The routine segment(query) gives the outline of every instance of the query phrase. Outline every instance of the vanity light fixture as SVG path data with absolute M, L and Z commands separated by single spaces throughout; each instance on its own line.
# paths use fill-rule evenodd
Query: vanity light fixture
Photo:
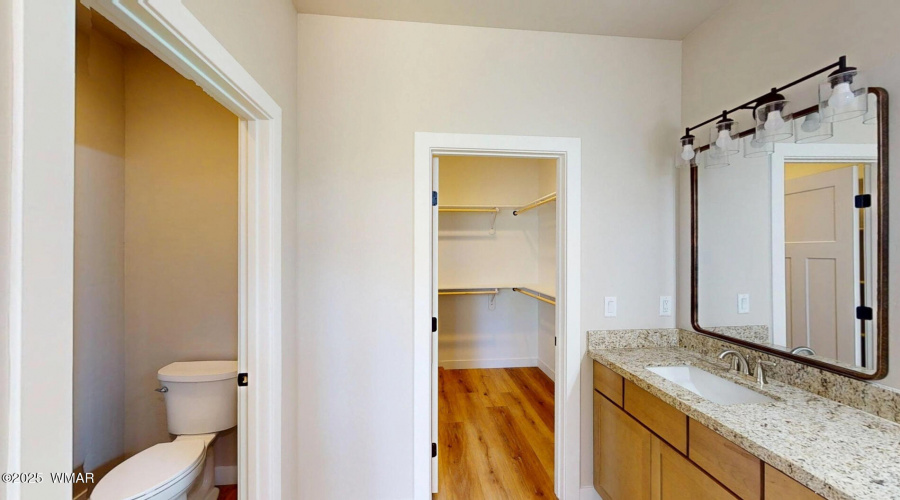
M 863 118 L 863 123 L 869 125 L 877 124 L 878 120 L 877 105 L 877 99 L 874 94 L 868 94 L 868 98 L 867 111 Z
M 758 100 L 754 112 L 757 122 L 755 136 L 756 140 L 767 142 L 775 142 L 789 138 L 793 135 L 792 118 L 789 101 L 773 87 L 770 92 Z
M 745 142 L 745 146 L 751 146 L 752 151 L 746 151 L 745 156 L 761 154 L 771 148 L 760 148 L 756 141 L 770 143 L 796 135 L 795 141 L 801 143 L 827 139 L 831 134 L 831 122 L 848 119 L 866 114 L 868 107 L 868 89 L 856 68 L 847 66 L 846 56 L 841 56 L 838 61 L 783 86 L 772 89 L 763 95 L 686 129 L 676 161 L 676 167 L 681 167 L 693 160 L 684 158 L 705 152 L 706 169 L 729 165 L 729 156 L 740 152 L 741 136 L 748 134 L 739 132 L 736 122 L 729 118 L 730 114 L 743 110 L 753 111 L 757 124 L 753 138 Z M 833 71 L 819 89 L 819 112 L 808 115 L 802 120 L 794 120 L 789 108 L 789 103 L 781 92 L 829 71 Z M 694 144 L 691 132 L 715 122 L 710 131 L 710 144 L 698 147 Z M 684 143 L 687 137 L 691 138 L 689 145 Z
M 728 110 L 722 112 L 721 118 L 710 130 L 710 156 L 729 156 L 740 152 L 739 130 L 737 122 L 728 117 Z
M 821 114 L 817 112 L 813 112 L 800 119 L 794 121 L 795 137 L 795 142 L 799 144 L 804 144 L 822 141 L 833 137 L 833 124 L 822 120 Z
M 829 122 L 843 121 L 865 115 L 868 108 L 868 89 L 863 78 L 855 67 L 846 66 L 846 57 L 842 56 L 839 60 L 837 69 L 833 71 L 819 87 L 819 108 L 824 121 Z
M 685 134 L 680 140 L 681 147 L 675 158 L 675 162 L 676 168 L 683 168 L 691 166 L 696 155 L 693 147 L 695 136 L 692 135 L 688 129 Z
M 753 158 L 771 155 L 774 151 L 774 143 L 757 138 L 756 134 L 752 134 L 744 137 L 744 158 Z

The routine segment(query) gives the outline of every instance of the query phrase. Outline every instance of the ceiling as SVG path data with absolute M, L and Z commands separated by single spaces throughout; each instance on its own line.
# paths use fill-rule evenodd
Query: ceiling
M 390 20 L 511 29 L 680 40 L 731 0 L 293 0 L 299 13 Z

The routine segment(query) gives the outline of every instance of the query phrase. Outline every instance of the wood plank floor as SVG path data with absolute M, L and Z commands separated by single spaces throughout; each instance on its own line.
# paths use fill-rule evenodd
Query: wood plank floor
M 554 383 L 538 368 L 447 370 L 440 368 L 439 373 L 439 413 L 438 420 L 439 442 L 439 492 L 433 498 L 443 500 L 459 499 L 472 500 L 555 498 L 553 490 L 554 430 Z
M 218 500 L 237 500 L 237 485 L 227 485 L 223 486 L 217 486 L 219 489 Z

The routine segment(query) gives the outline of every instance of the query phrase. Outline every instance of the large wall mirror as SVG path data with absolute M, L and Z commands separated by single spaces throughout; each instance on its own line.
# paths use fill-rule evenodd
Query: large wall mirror
M 702 156 L 691 170 L 692 204 L 692 323 L 698 332 L 725 337 L 731 341 L 860 379 L 880 379 L 887 374 L 887 180 L 887 93 L 882 88 L 869 88 L 867 114 L 856 119 L 822 124 L 815 106 L 793 114 L 794 137 L 784 142 L 769 143 L 767 153 L 756 155 L 746 150 L 729 158 L 729 164 L 723 168 L 703 165 Z M 746 148 L 753 137 L 741 137 Z

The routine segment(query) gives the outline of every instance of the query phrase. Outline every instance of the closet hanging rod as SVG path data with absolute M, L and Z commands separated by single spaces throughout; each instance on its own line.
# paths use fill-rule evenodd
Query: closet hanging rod
M 556 304 L 555 300 L 550 299 L 545 297 L 538 293 L 534 293 L 526 289 L 518 288 L 513 287 L 512 290 L 514 291 L 536 299 L 555 306 Z
M 516 216 L 523 212 L 527 211 L 545 204 L 557 200 L 557 193 L 553 192 L 532 202 L 517 209 L 513 211 L 513 215 Z
M 492 289 L 447 289 L 438 291 L 438 295 L 497 295 L 500 289 L 494 288 Z

